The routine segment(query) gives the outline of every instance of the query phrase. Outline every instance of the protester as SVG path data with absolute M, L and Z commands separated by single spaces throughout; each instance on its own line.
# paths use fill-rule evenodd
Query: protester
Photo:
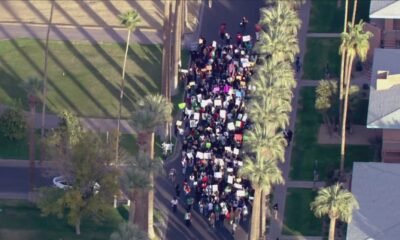
M 182 173 L 185 179 L 182 185 L 185 196 L 187 213 L 189 213 L 195 201 L 202 215 L 208 219 L 210 226 L 223 225 L 225 217 L 231 225 L 239 223 L 242 215 L 245 221 L 248 214 L 247 204 L 251 204 L 253 192 L 249 181 L 238 176 L 239 169 L 244 164 L 241 153 L 245 130 L 251 128 L 251 124 L 246 113 L 246 104 L 245 100 L 251 92 L 250 81 L 257 58 L 257 54 L 252 51 L 253 42 L 250 35 L 245 35 L 246 26 L 249 21 L 243 16 L 241 23 L 242 32 L 237 32 L 236 41 L 231 42 L 231 38 L 226 29 L 226 24 L 221 24 L 219 31 L 220 42 L 212 41 L 208 45 L 205 38 L 201 37 L 198 42 L 197 48 L 191 51 L 191 64 L 185 80 L 185 91 L 184 102 L 180 103 L 179 107 L 182 111 L 182 116 L 175 124 L 176 132 L 182 141 Z M 181 190 L 178 183 L 175 190 L 178 198 Z M 185 215 L 185 220 L 189 217 Z
M 189 227 L 191 226 L 191 213 L 188 211 L 187 211 L 184 216 L 186 226 Z
M 174 214 L 177 210 L 178 201 L 176 197 L 174 197 L 171 201 L 171 206 L 173 210 Z

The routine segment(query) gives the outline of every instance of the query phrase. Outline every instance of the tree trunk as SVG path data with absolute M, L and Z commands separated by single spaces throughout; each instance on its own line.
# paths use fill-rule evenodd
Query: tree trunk
M 334 240 L 335 234 L 335 228 L 336 222 L 336 218 L 332 218 L 331 220 L 330 218 L 329 234 L 329 240 Z
M 47 75 L 48 57 L 48 48 L 50 31 L 52 23 L 54 8 L 55 4 L 55 0 L 52 0 L 49 19 L 48 24 L 46 36 L 45 50 L 45 54 L 43 76 L 43 91 L 42 106 L 41 127 L 41 134 L 40 155 L 40 164 L 45 158 L 45 147 L 44 143 L 45 123 L 46 105 L 47 91 L 47 81 L 48 73 Z
M 170 1 L 164 1 L 164 23 L 163 40 L 163 44 L 162 67 L 162 93 L 165 97 L 167 99 L 170 101 L 170 75 L 171 45 L 171 32 L 172 10 L 172 5 Z M 169 132 L 169 127 L 168 123 L 164 123 L 164 135 L 167 136 Z
M 267 203 L 266 198 L 267 200 L 267 194 L 263 191 L 262 190 L 261 201 L 261 222 L 260 233 L 264 240 L 266 235 L 266 230 L 267 208 Z
M 76 235 L 80 235 L 81 233 L 80 226 L 81 222 L 80 218 L 78 218 L 75 224 L 75 231 Z
M 348 71 L 346 71 L 346 89 L 344 103 L 344 107 L 342 123 L 342 137 L 341 141 L 340 170 L 340 175 L 343 176 L 344 170 L 345 151 L 346 137 L 346 125 L 348 106 L 348 101 L 349 95 L 350 83 L 352 64 L 354 57 L 352 56 L 347 56 L 347 67 Z
M 148 208 L 147 211 L 148 227 L 147 225 L 148 231 L 148 235 L 151 240 L 155 237 L 154 226 L 153 212 L 154 208 L 154 177 L 153 172 L 149 172 L 150 183 L 152 188 L 148 191 L 147 197 L 148 205 L 147 203 Z M 150 144 L 149 149 L 149 156 L 151 161 L 154 160 L 154 148 L 155 134 L 153 131 L 150 135 L 150 139 L 149 144 Z
M 353 10 L 352 21 L 352 26 L 356 25 L 355 24 L 355 19 L 357 10 L 357 6 L 358 0 L 354 0 Z
M 136 211 L 135 213 L 136 202 L 137 202 L 135 198 L 136 196 L 136 192 L 137 191 L 133 190 L 132 189 L 131 194 L 130 200 L 131 200 L 129 208 L 129 222 L 134 223 L 135 223 L 135 217 Z
M 257 188 L 255 190 L 253 204 L 252 209 L 251 224 L 250 229 L 249 240 L 259 240 L 260 226 L 260 212 L 261 194 L 261 189 Z
M 339 122 L 339 127 L 341 123 L 341 122 L 343 107 L 343 93 L 344 77 L 346 71 L 345 66 L 346 52 L 345 50 L 342 54 L 341 59 L 341 70 L 340 74 L 339 93 L 339 118 L 338 116 Z M 348 0 L 346 0 L 345 5 L 344 23 L 343 30 L 344 33 L 347 32 L 347 27 L 348 7 Z
M 36 100 L 34 96 L 29 96 L 30 113 L 29 130 L 29 154 L 30 172 L 30 176 L 29 185 L 30 191 L 33 191 L 35 184 L 35 156 L 36 158 L 35 149 L 35 120 L 36 110 L 35 112 L 36 106 Z
M 174 30 L 174 35 L 173 54 L 172 79 L 171 80 L 172 82 L 170 92 L 171 90 L 171 95 L 175 95 L 177 93 L 178 87 L 178 83 L 179 71 L 181 60 L 181 49 L 182 27 L 182 9 L 183 5 L 181 0 L 176 0 L 175 5 L 175 9 Z
M 131 30 L 128 30 L 128 31 L 125 54 L 124 59 L 122 72 L 120 88 L 120 95 L 118 112 L 117 121 L 117 128 L 116 145 L 115 154 L 116 152 L 115 158 L 115 162 L 117 163 L 119 159 L 119 149 L 120 129 L 120 122 L 122 111 L 122 107 L 124 92 L 125 72 L 126 68 L 126 64 L 129 47 L 130 42 Z

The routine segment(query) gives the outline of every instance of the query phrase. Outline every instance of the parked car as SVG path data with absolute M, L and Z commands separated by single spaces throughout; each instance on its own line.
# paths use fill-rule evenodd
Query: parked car
M 67 180 L 64 176 L 58 176 L 53 178 L 53 183 L 55 187 L 62 189 L 66 189 L 71 188 L 71 186 Z

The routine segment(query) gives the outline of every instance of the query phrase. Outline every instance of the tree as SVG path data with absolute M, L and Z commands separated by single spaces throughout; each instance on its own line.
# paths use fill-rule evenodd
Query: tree
M 144 211 L 135 211 L 136 203 L 142 199 L 138 198 L 146 191 L 154 188 L 153 183 L 149 177 L 149 173 L 152 173 L 154 175 L 158 175 L 162 174 L 163 170 L 163 164 L 162 159 L 158 158 L 152 160 L 141 151 L 136 157 L 132 158 L 127 158 L 124 162 L 124 170 L 121 179 L 125 189 L 130 192 L 131 192 L 130 197 L 131 201 L 129 217 L 131 222 L 137 221 L 147 216 L 137 216 L 144 213 Z
M 144 232 L 137 226 L 129 222 L 127 223 L 123 223 L 119 225 L 118 230 L 112 233 L 110 237 L 110 240 L 148 240 L 148 237 L 147 237 L 145 232 Z
M 244 165 L 239 171 L 239 176 L 244 177 L 250 180 L 254 189 L 254 198 L 253 202 L 252 211 L 250 231 L 249 240 L 258 240 L 260 236 L 265 233 L 260 233 L 261 228 L 261 224 L 266 224 L 260 222 L 262 204 L 266 204 L 262 200 L 262 196 L 268 195 L 271 189 L 271 185 L 276 184 L 280 184 L 284 182 L 281 171 L 277 166 L 277 162 L 273 160 L 264 158 L 256 159 L 247 156 L 244 160 Z
M 0 117 L 0 133 L 5 137 L 12 141 L 19 140 L 25 137 L 26 135 L 26 127 L 27 125 L 25 117 L 21 108 L 9 108 L 4 111 Z
M 287 144 L 283 134 L 276 133 L 276 129 L 271 129 L 270 127 L 263 125 L 259 123 L 255 123 L 252 129 L 245 132 L 247 138 L 244 143 L 244 147 L 250 152 L 255 152 L 258 160 L 262 155 L 268 159 L 284 162 L 285 148 Z
M 111 207 L 110 203 L 118 188 L 117 182 L 118 172 L 116 167 L 111 165 L 113 158 L 113 149 L 99 137 L 93 133 L 83 132 L 79 139 L 75 144 L 62 141 L 61 130 L 52 132 L 53 135 L 59 135 L 51 138 L 48 143 L 54 150 L 49 152 L 52 159 L 57 159 L 57 166 L 56 171 L 61 174 L 67 181 L 69 186 L 64 189 L 56 188 L 41 188 L 39 192 L 39 199 L 38 206 L 41 210 L 43 215 L 55 215 L 61 218 L 66 218 L 69 224 L 75 226 L 75 231 L 78 236 L 81 233 L 80 226 L 83 217 L 90 217 L 97 221 L 101 221 Z
M 261 54 L 267 54 L 272 55 L 272 60 L 278 62 L 282 61 L 286 61 L 294 62 L 296 56 L 299 52 L 298 41 L 297 36 L 289 32 L 285 29 L 279 28 L 275 28 L 271 27 L 268 32 L 261 32 L 260 37 L 260 44 L 255 46 L 255 50 Z
M 369 40 L 373 35 L 371 32 L 363 30 L 364 24 L 361 20 L 360 23 L 353 26 L 349 25 L 349 33 L 342 33 L 341 37 L 342 41 L 340 48 L 341 53 L 346 55 L 345 63 L 346 62 L 344 78 L 346 88 L 344 98 L 344 105 L 342 122 L 342 126 L 341 153 L 340 172 L 343 176 L 344 166 L 345 151 L 346 129 L 347 114 L 350 86 L 351 74 L 353 62 L 357 55 L 361 61 L 365 61 L 366 59 L 369 48 Z
M 125 72 L 128 53 L 130 42 L 130 38 L 132 34 L 132 33 L 136 28 L 140 21 L 140 17 L 138 13 L 136 11 L 132 10 L 124 13 L 119 16 L 121 23 L 128 31 L 126 45 L 123 65 L 121 78 L 120 89 L 120 93 L 119 104 L 117 120 L 117 128 L 115 156 L 115 161 L 118 162 L 119 156 L 119 147 L 120 127 L 120 120 L 122 112 L 122 108 L 124 92 Z
M 149 95 L 140 100 L 139 101 L 135 110 L 132 115 L 131 121 L 134 128 L 138 130 L 139 134 L 144 141 L 142 148 L 143 151 L 147 153 L 150 159 L 154 160 L 154 151 L 155 131 L 156 127 L 162 126 L 166 122 L 172 122 L 172 114 L 173 104 L 161 95 L 157 94 L 155 95 Z M 148 204 L 147 213 L 147 223 L 144 230 L 148 231 L 149 237 L 153 238 L 154 234 L 153 223 L 153 217 L 154 192 L 151 188 L 147 193 L 147 200 Z M 151 185 L 153 185 L 154 179 L 153 175 L 150 171 L 149 176 Z
M 343 188 L 340 184 L 336 183 L 336 184 L 319 190 L 317 195 L 314 201 L 310 205 L 311 210 L 314 211 L 315 217 L 321 217 L 327 214 L 330 219 L 329 240 L 334 240 L 335 230 L 335 225 L 337 220 L 343 221 L 347 223 L 351 222 L 352 218 L 352 214 L 355 209 L 359 209 L 359 205 L 356 199 L 352 193 Z
M 42 100 L 42 104 L 41 135 L 41 152 L 40 161 L 44 160 L 44 148 L 45 122 L 46 118 L 45 117 L 46 113 L 47 91 L 47 86 L 48 70 L 47 72 L 48 63 L 49 41 L 50 31 L 52 23 L 53 15 L 55 4 L 55 0 L 51 0 L 51 5 L 49 18 L 48 23 L 46 36 L 45 51 L 44 65 L 43 74 L 43 86 L 42 93 L 43 97 Z
M 36 105 L 40 99 L 40 93 L 41 85 L 40 81 L 36 78 L 32 78 L 32 77 L 22 83 L 22 87 L 25 91 L 27 95 L 30 111 L 30 118 L 28 126 L 29 126 L 29 150 L 30 172 L 30 188 L 32 191 L 34 187 L 35 173 L 35 158 L 36 154 L 35 153 L 36 148 L 35 139 L 35 123 L 36 109 Z
M 341 120 L 343 109 L 343 98 L 344 96 L 343 91 L 345 71 L 346 71 L 345 68 L 346 62 L 345 64 L 346 55 L 345 57 L 346 53 L 344 51 L 342 52 L 339 48 L 339 54 L 341 54 L 341 67 L 339 89 L 339 125 L 341 125 Z M 347 28 L 348 8 L 348 0 L 346 0 L 345 5 L 344 21 L 343 30 L 342 34 L 343 34 L 347 33 Z
M 333 124 L 335 121 L 335 113 L 333 117 L 332 117 L 330 113 L 335 105 L 336 105 L 337 99 L 336 97 L 338 93 L 337 90 L 337 82 L 332 80 L 320 80 L 318 85 L 316 89 L 316 97 L 315 108 L 322 114 L 325 125 L 326 124 L 329 134 L 332 134 L 333 129 Z
M 291 110 L 291 105 L 287 103 L 285 105 L 281 104 L 279 100 L 268 98 L 264 98 L 260 100 L 256 99 L 259 101 L 254 101 L 250 102 L 248 112 L 251 119 L 255 122 L 262 123 L 268 125 L 273 129 L 277 129 L 279 128 L 284 129 L 288 126 L 289 122 L 289 118 L 288 114 Z
M 275 28 L 281 28 L 290 33 L 296 35 L 301 25 L 301 21 L 298 17 L 296 12 L 292 10 L 291 5 L 282 1 L 278 1 L 275 8 L 260 8 L 260 23 L 264 29 Z

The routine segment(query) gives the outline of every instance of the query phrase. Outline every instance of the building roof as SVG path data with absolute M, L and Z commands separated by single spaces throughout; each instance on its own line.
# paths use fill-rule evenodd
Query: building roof
M 374 52 L 374 57 L 371 75 L 370 93 L 367 120 L 367 128 L 396 129 L 400 129 L 400 84 L 392 87 L 386 90 L 381 90 L 377 91 L 377 71 L 389 71 L 390 74 L 400 74 L 400 49 L 386 49 L 376 48 Z
M 400 19 L 400 1 L 398 0 L 371 0 L 370 9 L 370 13 L 369 11 L 370 18 L 392 19 Z
M 352 222 L 347 225 L 347 240 L 378 240 L 399 239 L 400 233 L 400 203 L 400 192 L 398 186 L 400 179 L 400 164 L 371 162 L 367 163 L 363 162 L 354 162 L 351 189 L 359 203 L 361 209 L 354 211 Z

